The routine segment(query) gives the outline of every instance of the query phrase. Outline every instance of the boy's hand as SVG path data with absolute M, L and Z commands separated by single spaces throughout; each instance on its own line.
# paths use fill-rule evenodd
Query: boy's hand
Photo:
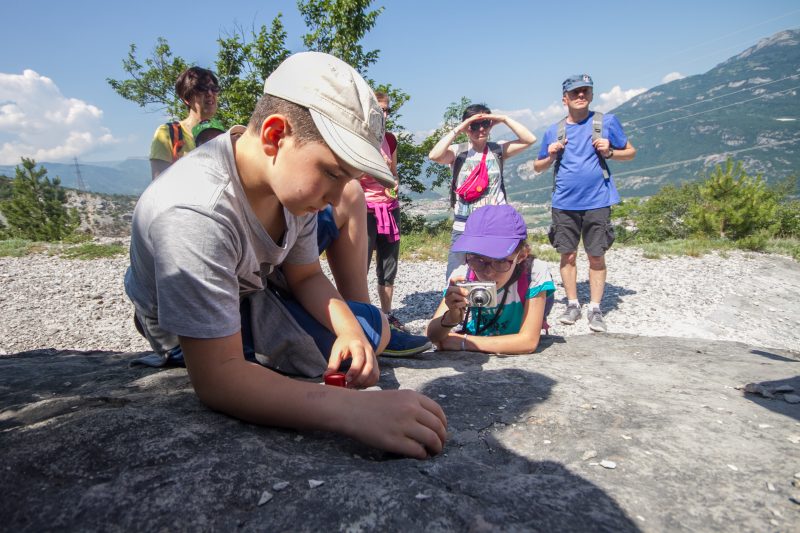
M 410 390 L 389 390 L 385 391 L 364 391 L 350 395 L 352 403 L 348 411 L 351 415 L 345 433 L 366 444 L 388 451 L 420 459 L 424 459 L 441 452 L 445 443 L 447 423 L 443 410 L 436 402 L 421 394 Z
M 350 335 L 339 335 L 333 345 L 328 365 L 324 376 L 338 371 L 342 362 L 347 359 L 351 359 L 351 365 L 346 375 L 346 379 L 348 387 L 362 388 L 374 385 L 379 381 L 379 367 L 373 349 L 363 336 L 358 334 Z

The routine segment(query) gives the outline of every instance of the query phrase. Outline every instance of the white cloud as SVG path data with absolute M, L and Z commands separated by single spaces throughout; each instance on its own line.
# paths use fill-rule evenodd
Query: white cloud
M 608 92 L 595 95 L 592 107 L 602 112 L 606 112 L 611 110 L 622 104 L 632 98 L 648 90 L 644 88 L 622 90 L 620 86 L 615 86 Z
M 508 115 L 532 130 L 537 130 L 558 121 L 566 115 L 566 111 L 561 102 L 554 102 L 542 110 L 535 111 L 528 108 L 517 110 L 497 110 L 496 113 Z
M 672 72 L 665 75 L 662 79 L 662 83 L 669 83 L 669 82 L 677 80 L 682 79 L 686 76 L 678 72 Z
M 101 146 L 114 144 L 118 142 L 107 128 L 102 125 L 103 112 L 97 107 L 78 99 L 65 97 L 51 79 L 31 70 L 25 70 L 22 75 L 0 73 L 0 136 L 5 140 L 0 146 L 0 164 L 17 164 L 22 156 L 34 158 L 38 162 L 63 160 L 92 151 Z

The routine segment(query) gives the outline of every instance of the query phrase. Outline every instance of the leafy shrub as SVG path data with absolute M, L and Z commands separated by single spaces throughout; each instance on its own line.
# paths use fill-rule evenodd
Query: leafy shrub
M 757 252 L 763 252 L 766 250 L 770 236 L 768 232 L 763 230 L 740 239 L 736 241 L 736 246 L 741 249 Z
M 775 216 L 778 227 L 777 232 L 777 237 L 790 238 L 800 238 L 800 200 L 792 200 L 779 203 Z

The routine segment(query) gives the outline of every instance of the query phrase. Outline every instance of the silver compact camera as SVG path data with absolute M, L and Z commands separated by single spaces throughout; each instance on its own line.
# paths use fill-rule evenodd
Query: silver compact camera
M 458 282 L 456 286 L 467 288 L 469 292 L 467 298 L 469 307 L 497 307 L 497 297 L 496 284 L 493 282 L 464 282 Z

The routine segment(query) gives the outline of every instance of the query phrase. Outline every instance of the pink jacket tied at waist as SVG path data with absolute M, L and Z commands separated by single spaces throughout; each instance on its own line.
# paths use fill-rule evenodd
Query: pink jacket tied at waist
M 374 214 L 377 224 L 377 233 L 381 235 L 387 235 L 388 242 L 394 242 L 400 239 L 399 227 L 391 211 L 395 209 L 399 206 L 399 201 L 395 200 L 391 202 L 381 202 L 377 203 L 367 202 L 368 210 Z

